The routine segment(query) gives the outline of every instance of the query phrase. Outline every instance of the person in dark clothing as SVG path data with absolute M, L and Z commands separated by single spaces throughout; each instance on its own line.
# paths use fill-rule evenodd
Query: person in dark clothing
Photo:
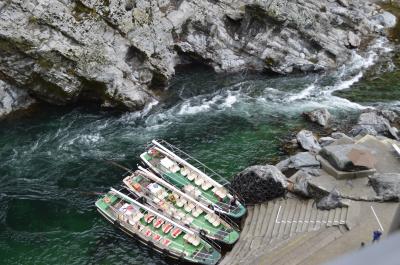
M 378 230 L 374 231 L 373 232 L 373 238 L 372 242 L 375 243 L 373 242 L 377 242 L 379 241 L 382 234 L 382 232 Z

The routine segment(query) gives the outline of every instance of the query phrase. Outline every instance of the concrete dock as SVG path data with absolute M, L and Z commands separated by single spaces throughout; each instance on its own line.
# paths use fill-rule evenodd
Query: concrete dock
M 334 189 L 338 190 L 341 196 L 344 207 L 327 210 L 317 209 L 314 199 L 302 199 L 288 192 L 288 198 L 281 198 L 248 207 L 248 216 L 243 220 L 241 236 L 235 246 L 228 252 L 220 263 L 222 265 L 248 264 L 287 265 L 319 265 L 348 252 L 359 250 L 363 241 L 367 247 L 371 243 L 373 231 L 378 230 L 383 231 L 383 238 L 387 236 L 389 228 L 399 206 L 398 202 L 384 201 L 382 196 L 378 196 L 367 177 L 348 178 L 342 179 L 331 174 L 322 166 L 319 170 L 319 176 L 311 178 L 308 183 L 313 189 L 323 193 L 328 193 Z M 371 149 L 377 160 L 375 169 L 377 174 L 400 172 L 400 155 L 393 150 L 392 143 L 400 144 L 390 139 L 366 136 L 355 142 Z M 301 170 L 296 173 L 301 174 Z
M 248 215 L 244 222 L 242 232 L 239 240 L 230 252 L 228 252 L 220 263 L 221 265 L 240 264 L 297 265 L 313 265 L 322 264 L 330 259 L 350 251 L 359 249 L 362 241 L 368 244 L 371 240 L 373 231 L 379 229 L 379 225 L 371 209 L 372 205 L 385 231 L 388 230 L 399 203 L 383 203 L 348 201 L 348 207 L 337 208 L 332 210 L 321 210 L 317 209 L 313 200 L 302 200 L 295 198 L 274 200 L 269 202 L 248 207 Z

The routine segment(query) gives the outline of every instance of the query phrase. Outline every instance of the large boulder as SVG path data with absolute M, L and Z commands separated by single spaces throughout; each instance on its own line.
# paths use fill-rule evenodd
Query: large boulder
M 316 159 L 315 155 L 312 154 L 308 152 L 301 152 L 294 155 L 289 157 L 289 158 L 278 163 L 276 166 L 279 170 L 284 171 L 291 169 L 312 168 L 320 168 L 320 162 Z
M 356 48 L 360 46 L 361 42 L 361 40 L 354 32 L 350 31 L 348 34 L 348 40 L 350 47 Z
M 321 148 L 317 140 L 311 131 L 305 130 L 301 130 L 301 131 L 297 133 L 296 138 L 298 142 L 301 146 L 303 149 L 316 152 L 320 150 Z
M 397 22 L 397 17 L 392 14 L 386 11 L 385 11 L 380 14 L 374 16 L 372 19 L 373 20 L 377 21 L 380 25 L 386 28 L 391 28 L 395 26 Z
M 343 171 L 355 171 L 364 170 L 369 169 L 363 166 L 358 166 L 354 165 L 350 159 L 349 160 L 348 155 L 352 149 L 365 150 L 370 150 L 363 146 L 355 144 L 346 144 L 344 145 L 330 145 L 325 147 L 320 150 L 319 154 L 338 170 Z
M 319 200 L 318 201 L 316 205 L 317 208 L 323 210 L 329 210 L 334 209 L 339 207 L 343 207 L 345 205 L 341 202 L 341 198 L 340 194 L 337 189 L 333 189 L 328 195 L 324 197 Z
M 274 166 L 270 165 L 260 166 L 262 165 L 250 166 L 252 167 L 247 168 L 234 177 L 232 184 L 232 188 L 234 189 L 242 196 L 246 203 L 250 204 L 255 203 L 260 203 L 278 197 L 282 196 L 286 193 L 287 182 L 286 178 L 279 169 Z
M 392 200 L 399 201 L 400 199 L 400 174 L 398 173 L 384 173 L 380 174 L 374 174 L 374 175 L 370 177 L 370 183 L 379 197 L 381 195 L 384 200 Z
M 368 109 L 360 115 L 357 123 L 350 132 L 354 136 L 360 135 L 364 136 L 368 134 L 374 136 L 379 135 L 391 135 L 394 139 L 399 139 L 397 133 L 397 129 L 391 126 L 389 119 L 394 120 L 398 117 L 394 112 L 385 110 L 379 111 L 381 110 Z
M 308 112 L 304 112 L 303 114 L 307 119 L 320 125 L 324 127 L 327 127 L 330 119 L 331 119 L 331 115 L 327 109 L 325 108 L 320 108 L 322 109 L 318 109 Z
M 292 192 L 300 196 L 308 198 L 312 196 L 311 195 L 309 189 L 309 181 L 312 177 L 308 172 L 301 170 L 300 170 L 293 176 L 290 179 L 293 185 L 291 191 Z

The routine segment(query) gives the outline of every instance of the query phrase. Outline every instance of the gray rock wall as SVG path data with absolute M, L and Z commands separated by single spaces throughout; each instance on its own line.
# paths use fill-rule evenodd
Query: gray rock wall
M 154 89 L 163 88 L 174 74 L 176 65 L 183 63 L 189 58 L 210 65 L 218 72 L 233 72 L 245 69 L 261 70 L 268 69 L 278 73 L 290 73 L 294 71 L 316 71 L 334 68 L 343 63 L 349 58 L 352 49 L 381 31 L 383 27 L 375 5 L 363 0 L 353 0 L 349 2 L 326 0 L 300 0 L 294 1 L 272 0 L 105 0 L 10 0 L 0 2 L 0 79 L 7 78 L 37 98 L 53 104 L 68 104 L 81 98 L 98 100 L 105 106 L 122 107 L 132 110 L 142 109 L 154 96 Z
M 0 80 L 0 119 L 14 111 L 28 107 L 36 101 L 28 95 L 26 91 Z

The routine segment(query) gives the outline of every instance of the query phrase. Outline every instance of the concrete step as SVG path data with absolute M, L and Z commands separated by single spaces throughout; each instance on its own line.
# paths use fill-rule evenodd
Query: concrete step
M 339 229 L 335 228 L 330 228 L 323 231 L 317 232 L 303 242 L 299 242 L 296 247 L 292 248 L 290 252 L 288 252 L 280 259 L 273 263 L 268 264 L 275 265 L 297 265 L 330 243 L 334 240 L 342 235 Z
M 252 264 L 253 259 L 254 260 L 258 257 L 265 254 L 265 253 L 269 253 L 282 246 L 286 244 L 287 244 L 287 240 L 280 239 L 276 239 L 273 244 L 265 243 L 267 244 L 261 244 L 258 248 L 254 249 L 252 249 L 243 257 L 234 264 Z
M 264 220 L 260 233 L 263 237 L 266 235 L 270 221 L 270 220 L 272 217 L 273 210 L 275 206 L 275 203 L 273 202 L 268 202 L 268 204 L 266 206 L 266 212 Z
M 280 229 L 281 221 L 283 218 L 284 209 L 285 205 L 284 206 L 284 201 L 280 200 L 276 202 L 278 207 L 275 217 L 273 221 L 274 222 L 273 229 L 270 236 L 270 240 L 276 239 L 278 238 L 278 234 Z
M 360 203 L 356 201 L 351 201 L 350 206 L 349 204 L 348 212 L 346 218 L 346 225 L 348 229 L 349 230 L 350 230 L 355 226 L 359 224 L 360 209 Z
M 340 219 L 340 224 L 344 225 L 346 223 L 346 219 L 348 210 L 348 207 L 343 207 L 341 212 Z
M 301 209 L 302 205 L 302 203 L 298 201 L 296 201 L 295 209 L 294 212 L 291 226 L 289 232 L 289 237 L 292 236 L 296 233 L 296 229 L 298 225 L 298 222 Z
M 250 224 L 252 220 L 254 210 L 254 206 L 248 206 L 247 209 L 247 216 L 244 223 L 243 228 L 240 234 L 240 237 L 238 241 L 234 246 L 231 251 L 227 253 L 224 257 L 224 259 L 218 264 L 223 265 L 230 265 L 234 259 L 240 252 L 244 245 L 246 241 L 245 239 L 247 236 L 248 232 L 250 228 Z
M 284 231 L 288 217 L 290 209 L 290 200 L 284 200 L 284 203 L 282 203 L 282 207 L 281 214 L 282 218 L 278 219 L 279 225 L 279 229 L 277 233 L 277 238 L 282 239 L 280 238 L 284 238 L 283 235 L 284 235 Z
M 296 233 L 300 233 L 302 231 L 303 221 L 305 217 L 307 209 L 307 202 L 305 201 L 301 201 L 300 204 L 300 212 L 299 217 L 297 221 Z
M 267 215 L 268 207 L 268 203 L 264 203 L 260 205 L 260 208 L 259 217 L 255 231 L 255 234 L 251 243 L 251 244 L 250 248 L 257 247 L 262 243 L 262 241 L 264 234 L 263 230 L 269 220 L 269 216 Z
M 336 208 L 335 210 L 334 223 L 332 223 L 336 226 L 340 225 L 340 219 L 341 213 L 343 209 L 344 208 Z
M 255 230 L 259 217 L 260 208 L 260 204 L 256 204 L 254 207 L 254 210 L 252 218 L 250 225 L 250 230 L 249 228 L 248 236 L 254 236 Z
M 322 221 L 323 219 L 321 226 L 323 227 L 327 227 L 327 223 L 329 216 L 329 212 L 328 210 L 324 210 L 323 212 L 323 216 Z
M 276 262 L 277 262 L 282 259 L 291 252 L 305 242 L 315 234 L 311 233 L 303 233 L 298 235 L 284 242 L 286 243 L 279 247 L 274 249 L 268 253 L 262 254 L 256 258 L 252 264 L 266 264 L 271 265 Z
M 276 224 L 276 218 L 279 210 L 280 204 L 278 201 L 274 201 L 273 204 L 274 205 L 271 205 L 272 210 L 271 213 L 267 227 L 267 229 L 264 235 L 263 242 L 269 242 L 269 241 L 272 237 L 273 231 Z
M 289 212 L 288 217 L 286 221 L 283 238 L 285 238 L 283 239 L 289 238 L 290 234 L 291 227 L 294 225 L 293 221 L 297 221 L 295 219 L 295 213 L 298 202 L 296 201 L 298 200 L 290 199 L 287 201 L 289 202 L 289 206 L 288 210 Z
M 310 231 L 314 231 L 314 229 L 317 219 L 317 215 L 319 210 L 316 207 L 314 203 L 313 203 L 311 207 L 312 207 L 311 214 L 309 222 L 307 231 L 312 232 Z
M 310 218 L 311 220 L 312 206 L 314 201 L 312 200 L 308 200 L 306 208 L 306 212 L 305 216 L 303 220 L 303 224 L 301 230 L 301 232 L 306 232 L 308 229 Z
M 323 218 L 324 212 L 323 210 L 319 210 L 318 209 L 316 218 L 315 221 L 316 219 L 313 229 L 313 231 L 317 231 L 317 230 L 321 229 L 322 225 Z
M 254 235 L 255 228 L 257 224 L 259 216 L 260 206 L 260 204 L 259 204 L 254 205 L 254 206 L 252 218 L 249 225 L 249 229 L 247 234 L 245 238 L 244 237 L 245 240 L 243 246 L 239 250 L 237 254 L 236 252 L 235 260 L 238 259 L 246 254 L 250 249 L 251 245 Z

